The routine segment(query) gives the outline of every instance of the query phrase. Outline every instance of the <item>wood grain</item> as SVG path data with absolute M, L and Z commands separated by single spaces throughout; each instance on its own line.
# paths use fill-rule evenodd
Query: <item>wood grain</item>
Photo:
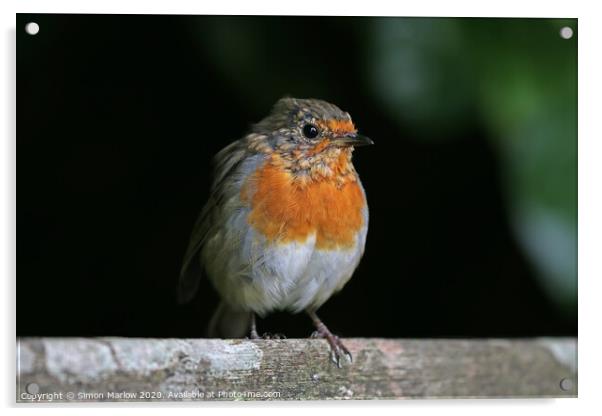
M 176 339 L 103 338 L 24 338 L 17 341 L 17 402 L 119 401 L 224 400 L 293 400 L 482 397 L 577 397 L 576 338 L 553 338 L 514 340 L 494 339 L 472 340 L 450 339 L 346 339 L 345 343 L 352 353 L 355 360 L 338 368 L 332 363 L 326 341 L 317 339 L 253 340 Z

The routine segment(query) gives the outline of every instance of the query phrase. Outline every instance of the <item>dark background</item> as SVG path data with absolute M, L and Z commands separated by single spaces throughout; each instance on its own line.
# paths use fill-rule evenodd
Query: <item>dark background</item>
M 218 298 L 206 280 L 193 303 L 179 307 L 174 300 L 177 277 L 193 223 L 208 195 L 212 155 L 266 115 L 273 103 L 283 95 L 323 98 L 350 112 L 360 131 L 374 139 L 376 146 L 356 150 L 354 160 L 367 191 L 371 215 L 366 254 L 350 283 L 321 308 L 321 316 L 333 331 L 344 336 L 428 337 L 576 335 L 576 290 L 576 216 L 576 36 L 567 41 L 557 34 L 568 23 L 576 33 L 576 20 L 532 19 L 437 19 L 276 17 L 39 15 L 17 15 L 18 248 L 17 335 L 112 335 L 158 337 L 201 337 Z M 259 322 L 259 331 L 281 332 L 292 338 L 310 335 L 312 328 L 308 318 L 279 313 Z M 545 210 L 534 216 L 521 216 L 523 202 L 532 197 Z M 29 20 L 40 24 L 40 34 L 31 37 L 22 30 Z M 537 137 L 539 141 L 524 152 L 520 146 L 520 137 Z

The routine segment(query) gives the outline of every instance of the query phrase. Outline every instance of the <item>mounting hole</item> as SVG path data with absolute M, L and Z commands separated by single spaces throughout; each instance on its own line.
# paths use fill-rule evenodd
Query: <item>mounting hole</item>
M 30 22 L 26 24 L 25 29 L 26 33 L 27 33 L 30 35 L 36 35 L 39 31 L 40 29 L 38 24 L 34 22 Z
M 573 386 L 573 383 L 571 379 L 567 378 L 562 378 L 559 384 L 560 385 L 560 389 L 564 391 L 568 391 L 572 390 Z
M 560 28 L 560 36 L 564 39 L 571 39 L 573 36 L 573 31 L 571 27 L 567 26 Z
M 40 389 L 39 390 L 39 385 L 35 383 L 30 383 L 26 385 L 26 392 L 32 395 L 34 395 L 38 393 Z

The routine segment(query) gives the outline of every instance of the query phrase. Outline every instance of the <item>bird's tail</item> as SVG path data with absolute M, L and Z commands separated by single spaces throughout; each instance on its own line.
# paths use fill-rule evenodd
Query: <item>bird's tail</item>
M 241 338 L 247 336 L 251 323 L 251 312 L 247 311 L 242 311 L 233 309 L 229 305 L 222 301 L 218 306 L 210 321 L 207 332 L 209 338 Z

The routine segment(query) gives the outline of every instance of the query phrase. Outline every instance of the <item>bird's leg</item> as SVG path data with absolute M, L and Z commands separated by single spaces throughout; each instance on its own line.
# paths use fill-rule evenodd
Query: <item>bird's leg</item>
M 331 358 L 336 365 L 340 368 L 341 366 L 341 356 L 345 355 L 350 362 L 352 362 L 352 355 L 337 336 L 332 334 L 330 331 L 313 310 L 307 310 L 308 315 L 312 320 L 317 331 L 311 337 L 321 337 L 326 339 L 331 348 Z
M 256 324 L 256 316 L 254 312 L 250 312 L 251 316 L 250 320 L 251 322 L 250 326 L 249 339 L 287 339 L 285 338 L 287 337 L 282 334 L 277 334 L 265 333 L 261 336 L 259 336 L 257 331 Z
M 256 325 L 256 317 L 254 312 L 252 311 L 250 312 L 251 316 L 251 321 L 249 337 L 251 339 L 258 339 L 260 338 L 257 332 Z

